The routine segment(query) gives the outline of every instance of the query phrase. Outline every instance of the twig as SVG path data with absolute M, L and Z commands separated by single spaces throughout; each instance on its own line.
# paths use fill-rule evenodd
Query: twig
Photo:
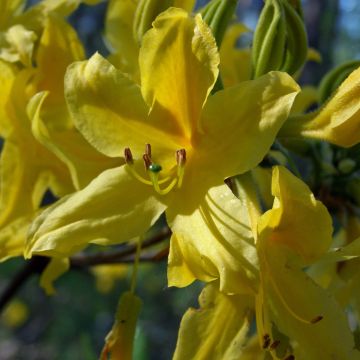
M 123 247 L 117 251 L 105 252 L 98 253 L 89 255 L 90 254 L 82 254 L 76 255 L 70 258 L 70 263 L 72 268 L 81 268 L 103 264 L 112 264 L 122 262 L 130 255 L 134 254 L 136 252 L 137 244 L 132 244 Z M 147 248 L 155 244 L 159 243 L 167 238 L 171 235 L 171 230 L 167 227 L 157 233 L 152 237 L 143 241 L 142 245 L 142 249 Z
M 40 256 L 35 256 L 28 261 L 27 261 L 17 274 L 13 277 L 11 281 L 5 289 L 5 290 L 0 297 L 0 312 L 2 311 L 11 299 L 21 287 L 21 286 L 25 284 L 27 280 L 35 274 L 41 274 L 51 259 L 46 257 Z
M 136 253 L 136 244 L 130 244 L 132 245 L 127 245 L 116 251 L 108 252 L 103 252 L 89 255 L 83 254 L 77 255 L 70 258 L 71 269 L 78 270 L 102 264 L 129 263 L 134 261 L 133 255 Z M 35 274 L 40 274 L 44 271 L 51 258 L 42 256 L 33 256 L 30 260 L 26 262 L 19 272 L 15 274 L 15 275 L 0 296 L 0 312 L 1 312 L 22 286 Z M 167 226 L 143 242 L 142 249 L 147 248 L 163 241 L 171 235 L 171 231 Z M 168 249 L 164 249 L 159 252 L 140 255 L 140 261 L 151 261 L 151 262 L 164 260 L 168 253 Z

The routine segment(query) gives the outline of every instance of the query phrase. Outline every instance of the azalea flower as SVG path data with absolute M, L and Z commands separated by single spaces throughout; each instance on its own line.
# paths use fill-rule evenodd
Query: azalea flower
M 35 58 L 36 68 L 19 68 L 0 60 L 0 77 L 4 88 L 0 97 L 0 133 L 4 141 L 1 157 L 1 169 L 0 226 L 3 230 L 0 242 L 0 260 L 22 254 L 28 227 L 40 206 L 45 192 L 49 189 L 57 196 L 62 196 L 86 185 L 103 170 L 112 166 L 119 165 L 122 161 L 108 158 L 98 152 L 85 141 L 81 134 L 75 129 L 67 109 L 63 93 L 63 79 L 66 67 L 72 62 L 84 58 L 82 46 L 73 29 L 63 19 L 50 16 L 46 22 L 37 46 L 37 50 Z
M 261 215 L 258 195 L 250 174 L 245 174 L 238 179 L 236 188 L 251 217 L 249 225 L 252 226 L 259 256 L 260 282 L 255 296 L 239 294 L 230 295 L 219 292 L 217 282 L 207 283 L 199 298 L 200 309 L 188 309 L 181 322 L 174 359 L 204 358 L 225 359 L 243 358 L 250 359 L 266 357 L 276 359 L 316 359 L 320 358 L 357 359 L 360 353 L 354 349 L 354 339 L 347 323 L 346 314 L 332 293 L 316 284 L 310 276 L 303 270 L 304 264 L 312 264 L 322 260 L 332 241 L 332 233 L 331 218 L 324 205 L 316 200 L 306 185 L 284 168 L 278 166 L 273 168 L 272 181 L 272 192 L 274 199 L 272 208 Z M 250 328 L 254 312 L 256 316 L 258 345 L 254 346 Z
M 282 359 L 285 355 L 280 352 L 278 348 L 270 345 L 288 339 L 288 353 L 294 354 L 296 359 L 316 359 L 321 358 L 358 359 L 359 351 L 355 350 L 354 339 L 349 327 L 345 313 L 330 291 L 324 289 L 317 285 L 303 269 L 305 265 L 313 264 L 320 259 L 328 250 L 332 241 L 332 231 L 331 218 L 325 206 L 316 200 L 307 186 L 284 168 L 276 166 L 273 170 L 272 185 L 272 192 L 275 197 L 273 207 L 259 218 L 257 228 L 257 244 L 261 277 L 259 291 L 256 297 L 256 311 L 258 335 L 263 343 L 263 348 L 271 352 L 274 359 Z M 279 331 L 282 335 L 283 340 L 278 336 Z
M 69 67 L 65 80 L 65 93 L 70 111 L 77 127 L 89 142 L 100 151 L 110 157 L 125 156 L 127 164 L 104 172 L 82 190 L 61 200 L 45 211 L 34 222 L 29 236 L 26 257 L 36 253 L 60 257 L 67 256 L 85 247 L 88 243 L 111 244 L 124 242 L 143 234 L 166 209 L 167 220 L 173 232 L 170 248 L 168 279 L 170 285 L 186 286 L 196 279 L 207 281 L 220 279 L 220 288 L 227 291 L 253 291 L 258 278 L 256 249 L 246 220 L 248 216 L 241 203 L 224 183 L 225 178 L 248 171 L 262 160 L 287 117 L 299 87 L 286 73 L 273 72 L 254 81 L 245 82 L 208 96 L 218 76 L 219 57 L 213 36 L 199 15 L 192 19 L 184 10 L 171 8 L 156 19 L 151 30 L 144 36 L 139 58 L 141 78 L 141 89 L 97 53 L 88 61 L 76 63 Z

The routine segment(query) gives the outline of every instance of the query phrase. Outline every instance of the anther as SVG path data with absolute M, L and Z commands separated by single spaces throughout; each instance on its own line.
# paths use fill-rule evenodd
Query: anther
M 146 144 L 145 147 L 145 155 L 146 153 L 151 160 L 151 146 L 150 144 Z
M 262 347 L 263 349 L 267 349 L 269 347 L 271 340 L 269 335 L 268 334 L 264 334 L 263 337 L 263 342 Z
M 134 161 L 133 162 L 133 158 L 130 148 L 125 148 L 124 151 L 124 156 L 126 164 L 131 165 L 132 165 Z
M 186 161 L 186 150 L 184 149 L 180 149 L 176 151 L 176 160 L 177 164 L 179 167 L 183 167 L 185 165 Z
M 182 183 L 184 175 L 184 168 L 186 161 L 186 150 L 184 149 L 180 149 L 176 151 L 176 160 L 178 167 L 177 166 L 177 171 L 178 181 L 177 186 L 179 189 L 182 185 Z
M 315 324 L 323 319 L 323 316 L 320 315 L 316 317 L 311 320 L 310 319 L 311 324 Z
M 270 349 L 271 351 L 276 349 L 280 343 L 280 340 L 276 340 L 270 345 Z
M 143 159 L 146 172 L 148 169 L 149 171 L 149 169 L 152 164 L 152 163 L 151 159 L 147 153 L 146 152 L 143 156 Z

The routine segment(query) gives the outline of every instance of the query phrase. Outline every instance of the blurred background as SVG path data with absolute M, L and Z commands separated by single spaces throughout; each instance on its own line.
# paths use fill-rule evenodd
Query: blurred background
M 110 270 L 101 266 L 94 270 L 73 271 L 66 274 L 56 283 L 57 292 L 55 296 L 47 297 L 38 285 L 38 277 L 34 276 L 23 286 L 5 310 L 0 319 L 0 360 L 15 359 L 53 360 L 96 359 L 101 351 L 104 338 L 111 327 L 119 295 L 124 291 L 128 290 L 131 272 L 125 265 L 117 265 Z M 154 360 L 170 359 L 176 343 L 177 331 L 182 314 L 190 306 L 197 306 L 197 297 L 201 289 L 201 284 L 196 283 L 185 289 L 168 288 L 166 278 L 166 261 L 141 265 L 139 276 L 138 292 L 144 303 L 136 336 L 136 350 L 135 359 Z M 304 83 L 318 84 L 323 75 L 334 66 L 348 60 L 360 58 L 360 0 L 305 0 L 303 4 L 310 45 L 322 54 L 322 63 L 308 63 L 300 81 Z M 96 6 L 81 6 L 68 20 L 75 27 L 85 45 L 89 56 L 96 51 L 106 55 L 107 51 L 102 39 L 102 32 L 107 3 L 106 1 Z M 254 30 L 263 1 L 257 0 L 239 0 L 237 17 L 250 28 Z M 14 276 L 24 265 L 23 259 L 14 259 L 0 264 L 0 295 Z M 251 36 L 242 40 L 241 46 L 251 43 Z M 197 7 L 203 6 L 207 1 L 198 1 Z M 36 2 L 29 1 L 28 6 Z

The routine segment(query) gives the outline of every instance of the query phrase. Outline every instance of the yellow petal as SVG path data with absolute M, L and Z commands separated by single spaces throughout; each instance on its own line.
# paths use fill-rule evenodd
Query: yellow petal
M 36 193 L 46 191 L 46 184 L 42 183 L 41 179 L 38 179 L 39 173 L 35 172 L 29 165 L 29 159 L 25 155 L 17 144 L 7 140 L 4 145 L 1 155 L 0 171 L 1 175 L 0 214 L 0 227 L 15 220 L 16 218 L 33 213 L 39 205 L 39 198 Z
M 40 280 L 40 285 L 45 291 L 47 295 L 53 295 L 56 291 L 53 285 L 53 282 L 70 269 L 70 263 L 68 258 L 52 258 L 41 275 Z
M 275 197 L 273 208 L 265 213 L 259 221 L 258 230 L 259 234 L 265 234 L 269 233 L 270 241 L 283 244 L 290 248 L 303 258 L 306 263 L 312 262 L 318 258 L 326 252 L 332 243 L 332 220 L 326 208 L 321 202 L 316 200 L 307 185 L 293 175 L 284 167 L 277 166 L 273 168 L 272 193 Z
M 11 121 L 9 117 L 7 106 L 10 96 L 12 87 L 16 74 L 16 69 L 13 65 L 0 60 L 0 80 L 2 89 L 0 93 L 0 135 L 3 137 L 7 136 L 11 130 Z
M 22 10 L 25 5 L 26 1 L 24 0 L 2 0 L 0 3 L 0 28 L 1 30 L 5 29 L 13 17 Z
M 236 85 L 240 82 L 250 80 L 251 76 L 251 54 L 250 49 L 240 49 L 236 47 L 236 41 L 241 35 L 251 31 L 243 24 L 240 23 L 230 26 L 225 35 L 220 48 L 220 66 L 221 78 L 225 87 L 228 87 Z
M 90 243 L 113 244 L 124 242 L 144 233 L 156 220 L 166 208 L 155 198 L 153 188 L 140 183 L 127 173 L 126 166 L 105 171 L 96 178 L 85 188 L 69 196 L 63 198 L 43 212 L 34 222 L 30 230 L 26 252 L 26 256 L 37 253 L 48 254 L 60 257 L 65 257 L 85 247 Z
M 53 16 L 49 16 L 46 21 L 37 52 L 36 61 L 38 73 L 38 91 L 43 90 L 50 91 L 53 102 L 60 101 L 64 102 L 64 76 L 67 66 L 73 62 L 84 58 L 84 51 L 81 43 L 74 29 L 61 18 Z
M 202 159 L 204 167 L 212 168 L 214 173 L 223 178 L 242 173 L 256 166 L 263 158 L 274 141 L 277 133 L 289 114 L 293 102 L 299 88 L 289 75 L 279 72 L 272 72 L 256 80 L 243 82 L 237 86 L 220 91 L 209 98 L 204 109 L 202 120 L 202 126 L 205 134 L 194 146 Z
M 135 158 L 141 158 L 144 151 L 145 144 L 150 143 L 153 148 L 154 156 L 159 163 L 163 164 L 163 155 L 170 157 L 173 163 L 174 151 L 182 147 L 162 129 L 154 127 L 152 121 L 147 115 L 148 110 L 141 96 L 140 89 L 119 71 L 114 68 L 110 63 L 96 53 L 89 61 L 73 63 L 68 69 L 65 80 L 65 93 L 70 112 L 76 126 L 88 141 L 97 149 L 104 154 L 112 157 L 123 156 L 125 147 L 130 147 Z
M 140 298 L 130 292 L 125 292 L 121 297 L 119 301 L 114 324 L 106 339 L 106 343 L 100 356 L 100 360 L 133 360 L 133 345 L 135 334 L 137 320 L 142 306 L 142 302 Z
M 32 58 L 34 46 L 37 39 L 36 35 L 33 31 L 27 30 L 24 26 L 20 25 L 15 25 L 10 27 L 5 34 L 5 39 L 8 45 L 4 46 L 0 49 L 0 58 L 5 60 L 9 62 L 16 62 L 20 61 L 24 66 L 28 67 L 32 67 Z
M 289 250 L 265 237 L 260 242 L 261 273 L 264 279 L 264 305 L 269 317 L 269 321 L 275 324 L 282 333 L 290 338 L 293 343 L 295 358 L 311 360 L 324 359 L 359 359 L 360 352 L 355 349 L 354 339 L 349 327 L 346 315 L 330 293 L 317 285 L 298 267 L 290 261 Z
M 143 39 L 139 57 L 142 93 L 148 105 L 165 126 L 178 126 L 172 130 L 190 140 L 191 136 L 199 130 L 199 120 L 202 107 L 217 78 L 218 72 L 219 57 L 214 39 L 210 30 L 198 14 L 193 20 L 184 10 L 171 8 L 158 16 L 153 24 L 153 28 L 146 33 Z
M 70 172 L 75 188 L 78 189 L 85 187 L 88 183 L 103 171 L 123 164 L 123 159 L 115 159 L 107 157 L 100 153 L 87 142 L 75 128 L 71 126 L 71 121 L 64 102 L 61 107 L 54 107 L 48 100 L 48 93 L 43 92 L 35 95 L 30 101 L 28 105 L 28 113 L 29 117 L 32 121 L 32 131 L 37 140 L 66 164 Z
M 13 257 L 22 256 L 25 246 L 25 241 L 27 237 L 27 233 L 35 214 L 31 214 L 26 216 L 18 217 L 13 221 L 1 228 L 0 235 L 0 262 L 8 259 Z
M 339 146 L 348 147 L 352 146 L 360 142 L 360 104 L 358 100 L 359 96 L 360 82 L 360 67 L 350 74 L 344 82 L 340 86 L 330 100 L 322 107 L 318 111 L 301 116 L 295 116 L 289 119 L 281 130 L 280 136 L 285 137 L 306 137 L 324 140 Z
M 174 355 L 173 360 L 205 359 L 218 360 L 225 360 L 242 359 L 242 349 L 246 342 L 247 334 L 250 328 L 251 317 L 252 301 L 249 296 L 237 295 L 230 296 L 220 293 L 217 289 L 217 284 L 212 283 L 205 286 L 199 297 L 199 301 L 200 309 L 189 308 L 183 317 L 180 325 L 178 339 Z
M 182 197 L 187 199 L 186 203 L 192 203 L 195 210 L 187 213 L 182 207 L 182 200 L 169 205 L 166 215 L 173 234 L 170 244 L 170 251 L 168 269 L 168 280 L 169 286 L 185 287 L 196 279 L 208 282 L 213 280 L 220 279 L 220 290 L 227 292 L 248 292 L 255 291 L 257 284 L 257 256 L 251 229 L 249 216 L 241 201 L 235 197 L 226 185 L 221 185 L 210 189 L 207 195 L 199 203 L 197 198 L 192 198 L 190 194 L 182 193 Z
M 119 61 L 117 62 L 118 68 L 131 75 L 133 79 L 138 78 L 139 74 L 138 60 L 139 48 L 133 35 L 133 25 L 136 8 L 136 2 L 132 0 L 124 0 L 120 1 L 116 0 L 110 0 L 108 5 L 105 22 L 105 32 L 104 34 L 112 53 L 116 53 L 116 57 Z

